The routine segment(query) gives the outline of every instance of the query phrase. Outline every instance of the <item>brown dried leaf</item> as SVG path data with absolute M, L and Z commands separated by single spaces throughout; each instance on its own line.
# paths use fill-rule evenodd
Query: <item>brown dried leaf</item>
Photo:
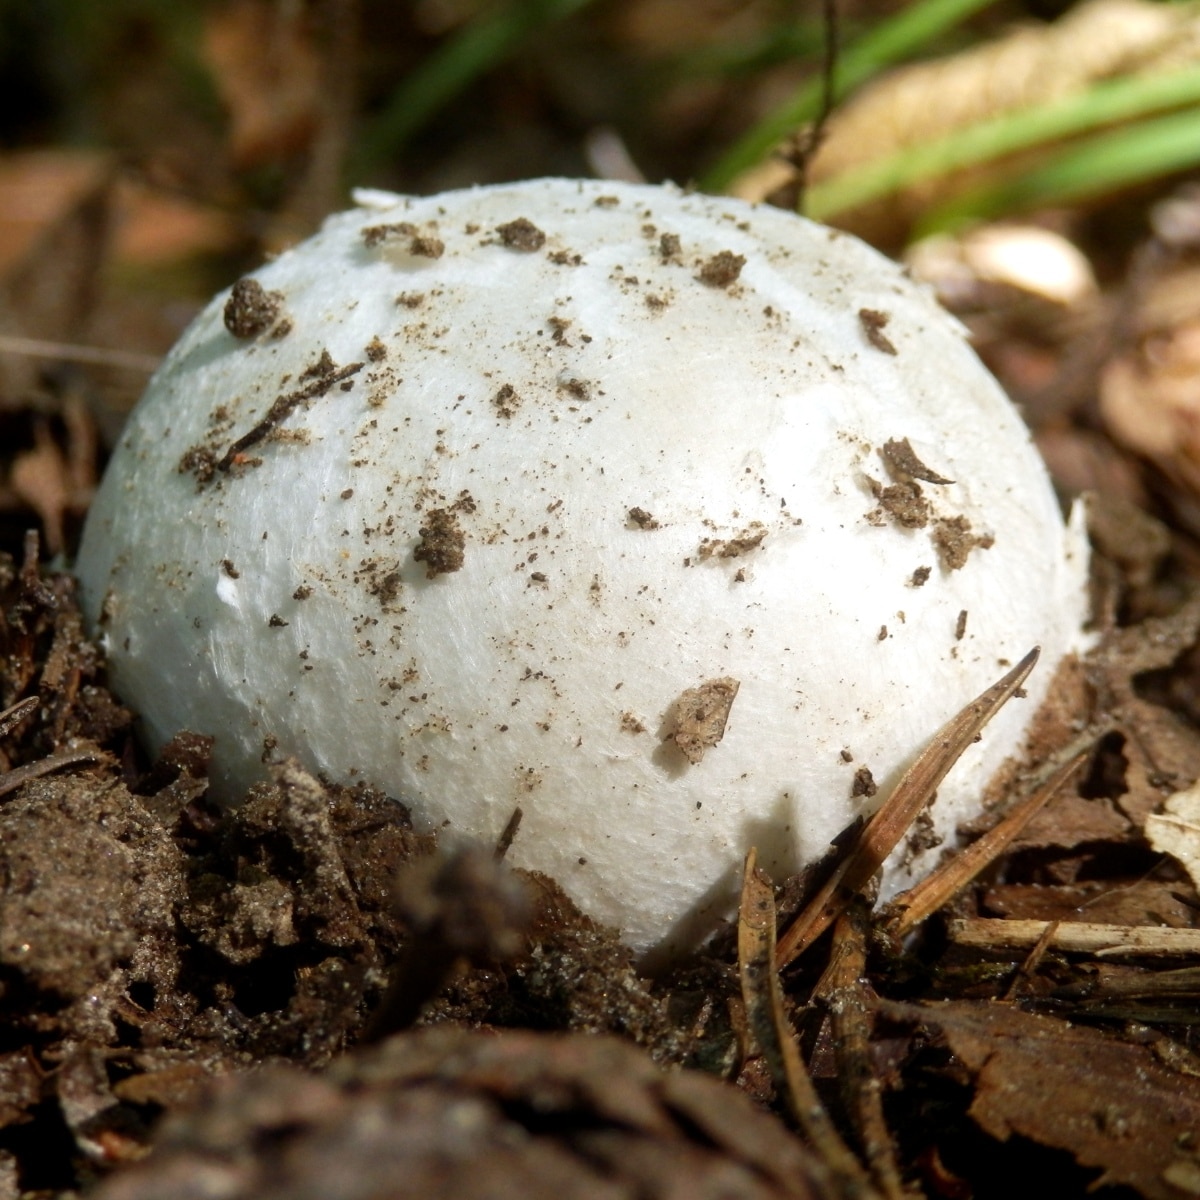
M 1005 1142 L 1014 1134 L 1072 1153 L 1080 1165 L 1102 1169 L 1094 1186 L 1125 1185 L 1154 1200 L 1174 1200 L 1193 1189 L 1182 1181 L 1200 1178 L 1196 1132 L 1200 1127 L 1200 1080 L 1164 1066 L 1149 1047 L 1126 1043 L 1103 1032 L 1000 1005 L 951 1002 L 933 1008 L 882 1001 L 881 1011 L 889 1020 L 937 1030 L 955 1056 L 974 1077 L 975 1094 L 969 1115 L 990 1135 Z
M 1200 788 L 1194 786 L 1168 797 L 1161 813 L 1148 815 L 1144 827 L 1147 840 L 1156 851 L 1169 854 L 1187 870 L 1194 884 L 1200 889 Z
M 231 117 L 231 156 L 237 167 L 246 168 L 283 159 L 307 147 L 316 129 L 322 100 L 320 55 L 314 49 L 303 6 L 275 4 L 267 0 L 240 0 L 208 10 L 203 43 L 204 54 Z
M 1139 699 L 1127 701 L 1120 714 L 1122 727 L 1130 734 L 1123 750 L 1129 762 L 1126 774 L 1127 792 L 1117 800 L 1118 808 L 1140 827 L 1151 812 L 1158 809 L 1167 794 L 1200 778 L 1200 738 L 1195 729 L 1170 710 Z
M 51 554 L 58 554 L 64 547 L 64 519 L 72 504 L 74 497 L 69 463 L 50 433 L 48 423 L 40 419 L 34 423 L 34 447 L 17 455 L 11 468 L 10 483 L 17 496 L 31 508 L 41 520 L 47 548 Z
M 1130 823 L 1115 808 L 1111 801 L 1103 797 L 1088 799 L 1073 793 L 1061 794 L 1049 807 L 1033 818 L 1013 843 L 1012 849 L 1018 851 L 1052 847 L 1067 850 L 1091 843 L 1123 840 L 1130 834 Z
M 1099 381 L 1100 409 L 1106 428 L 1116 442 L 1156 464 L 1171 482 L 1174 516 L 1194 534 L 1200 527 L 1196 498 L 1200 490 L 1200 438 L 1197 434 L 1197 394 L 1200 381 L 1200 268 L 1196 254 L 1200 244 L 1200 189 L 1187 184 L 1152 210 L 1151 221 L 1155 235 L 1138 249 L 1124 287 L 1117 294 L 1112 338 Z
M 987 888 L 982 897 L 982 911 L 1007 918 L 1067 922 L 1080 920 L 1118 925 L 1187 928 L 1193 925 L 1194 911 L 1179 895 L 1185 885 L 1140 878 L 1128 880 L 1087 881 L 1063 885 L 999 884 Z
M 1158 808 L 1169 793 L 1190 786 L 1200 775 L 1200 733 L 1169 709 L 1144 699 L 1135 692 L 1136 677 L 1172 667 L 1200 638 L 1200 593 L 1192 593 L 1178 609 L 1166 616 L 1149 618 L 1136 625 L 1111 630 L 1092 658 L 1092 675 L 1114 725 L 1125 736 L 1121 751 L 1125 759 L 1124 791 L 1115 798 L 1121 813 L 1140 828 L 1149 814 Z
M 685 690 L 674 704 L 674 727 L 668 738 L 693 765 L 700 762 L 707 751 L 718 744 L 723 738 L 729 715 L 740 686 L 740 682 L 728 676 L 706 681 L 695 688 Z
M 114 259 L 125 266 L 156 267 L 182 262 L 190 257 L 230 253 L 244 233 L 235 215 L 213 204 L 160 187 L 141 179 L 126 177 L 117 182 L 114 199 L 115 213 Z
M 71 341 L 94 307 L 98 273 L 106 250 L 113 163 L 108 156 L 84 151 L 43 151 L 16 154 L 0 159 L 0 331 L 36 338 Z M 28 389 L 36 379 L 35 362 L 23 356 L 5 355 L 0 356 L 0 399 L 13 397 Z

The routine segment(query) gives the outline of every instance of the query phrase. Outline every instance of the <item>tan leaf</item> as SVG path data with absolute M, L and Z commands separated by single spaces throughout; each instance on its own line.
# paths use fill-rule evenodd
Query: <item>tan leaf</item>
M 307 147 L 316 127 L 321 99 L 321 63 L 304 20 L 303 6 L 282 5 L 261 0 L 233 0 L 208 14 L 204 37 L 204 55 L 231 116 L 231 155 L 236 165 L 243 168 L 284 158 Z
M 1147 839 L 1155 850 L 1172 856 L 1186 869 L 1197 888 L 1200 888 L 1200 784 L 1194 784 L 1191 788 L 1175 793 L 1166 800 L 1161 813 L 1148 816 L 1144 828 Z

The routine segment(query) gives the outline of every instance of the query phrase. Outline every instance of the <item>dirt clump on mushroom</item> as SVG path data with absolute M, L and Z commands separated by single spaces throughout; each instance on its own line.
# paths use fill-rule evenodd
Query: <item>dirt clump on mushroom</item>
M 465 535 L 458 522 L 455 513 L 450 509 L 430 509 L 424 516 L 424 523 L 419 530 L 420 540 L 413 552 L 413 560 L 427 564 L 426 576 L 431 579 L 443 574 L 456 572 L 461 569 L 465 560 Z
M 250 339 L 266 331 L 278 322 L 283 314 L 284 295 L 278 291 L 267 291 L 257 280 L 248 277 L 238 280 L 234 285 L 224 310 L 224 325 L 233 336 L 240 339 Z
M 697 279 L 707 286 L 715 288 L 728 288 L 737 281 L 746 262 L 745 256 L 726 250 L 722 250 L 712 256 L 701 264 Z M 669 260 L 669 256 L 664 251 L 663 255 L 664 261 Z
M 919 480 L 938 485 L 948 485 L 954 482 L 928 467 L 918 456 L 912 447 L 908 438 L 898 439 L 893 438 L 889 440 L 878 450 L 891 476 L 898 481 Z
M 496 230 L 503 244 L 513 249 L 528 253 L 538 251 L 546 242 L 546 234 L 527 218 L 521 217 L 500 225 Z
M 890 321 L 890 314 L 875 309 L 861 308 L 858 314 L 865 334 L 869 343 L 876 349 L 893 356 L 898 353 L 894 344 L 883 331 Z
M 935 523 L 931 536 L 931 540 L 944 567 L 949 570 L 962 569 L 973 549 L 989 549 L 996 542 L 992 534 L 974 534 L 969 519 L 959 515 L 953 517 L 939 518 Z
M 884 485 L 873 479 L 868 481 L 879 506 L 866 515 L 871 524 L 881 525 L 890 520 L 901 527 L 913 529 L 923 528 L 929 523 L 931 506 L 918 484 L 910 481 Z

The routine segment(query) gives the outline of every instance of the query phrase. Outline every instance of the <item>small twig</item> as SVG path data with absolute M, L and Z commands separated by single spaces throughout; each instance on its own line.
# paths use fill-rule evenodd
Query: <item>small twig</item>
M 223 456 L 215 465 L 216 469 L 223 472 L 229 471 L 245 451 L 265 438 L 301 404 L 323 396 L 336 384 L 345 380 L 357 373 L 365 364 L 361 362 L 355 362 L 318 376 L 306 385 L 276 399 L 264 417 L 247 432 L 232 443 Z
M 978 696 L 942 728 L 901 779 L 887 801 L 870 820 L 848 854 L 780 941 L 776 953 L 776 964 L 783 969 L 814 942 L 844 910 L 850 898 L 870 880 L 929 801 L 951 768 L 996 712 L 1018 691 L 1038 660 L 1039 648 L 1034 649 L 1000 680 Z
M 1187 967 L 1178 969 L 1150 971 L 1133 974 L 1122 973 L 1056 988 L 1053 994 L 1056 999 L 1086 1000 L 1177 997 L 1182 998 L 1200 997 L 1200 967 Z
M 1101 958 L 1144 957 L 1194 957 L 1200 954 L 1200 928 L 1166 928 L 1062 921 L 1054 932 L 1049 948 L 1064 952 L 1089 954 Z M 964 918 L 947 922 L 948 937 L 957 945 L 1003 952 L 1026 949 L 1035 946 L 1044 935 L 1051 922 L 1030 919 Z
M 1023 982 L 1032 978 L 1050 946 L 1056 934 L 1061 921 L 1055 920 L 1047 923 L 1045 931 L 1017 970 L 1004 994 L 1003 998 L 1006 1002 L 1015 1000 Z
M 157 369 L 161 361 L 158 357 L 109 348 L 57 342 L 9 335 L 0 335 L 0 353 L 92 365 L 110 366 L 151 374 Z
M 65 750 L 56 752 L 34 762 L 10 770 L 0 776 L 0 797 L 5 796 L 30 781 L 54 772 L 65 767 L 95 763 L 106 757 L 104 752 L 95 747 Z
M 824 36 L 820 104 L 816 117 L 803 134 L 797 136 L 787 154 L 788 162 L 796 172 L 795 186 L 797 211 L 803 211 L 810 167 L 817 150 L 826 137 L 828 121 L 834 109 L 836 100 L 836 79 L 839 50 L 839 24 L 837 0 L 822 0 L 822 20 Z
M 994 827 L 912 888 L 898 896 L 892 903 L 885 930 L 889 937 L 899 940 L 946 904 L 1002 853 L 1045 805 L 1087 760 L 1090 746 L 1058 768 L 1048 781 L 1019 803 Z
M 0 713 L 0 736 L 5 736 L 13 729 L 27 716 L 37 709 L 40 703 L 39 697 L 27 697 Z
M 833 1126 L 801 1058 L 792 1029 L 784 1009 L 783 996 L 775 964 L 776 913 L 772 885 L 756 865 L 756 850 L 752 848 L 746 856 L 738 928 L 739 971 L 748 1027 L 796 1123 L 830 1170 L 839 1176 L 849 1192 L 861 1197 L 876 1196 L 860 1163 Z
M 511 815 L 494 848 L 493 856 L 496 861 L 504 859 L 516 836 L 523 818 L 523 809 L 517 805 Z
M 823 1004 L 830 1014 L 835 1055 L 843 1098 L 858 1135 L 859 1145 L 875 1183 L 886 1200 L 902 1200 L 906 1196 L 883 1110 L 881 1084 L 871 1062 L 870 1045 L 875 1013 L 874 997 L 864 980 L 870 908 L 866 900 L 859 897 L 836 922 L 830 963 L 815 990 L 813 998 Z

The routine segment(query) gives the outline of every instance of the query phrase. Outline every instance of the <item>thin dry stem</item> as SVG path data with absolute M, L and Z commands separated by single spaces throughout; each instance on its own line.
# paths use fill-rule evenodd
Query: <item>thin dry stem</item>
M 813 996 L 829 1011 L 840 1087 L 849 1117 L 854 1124 L 861 1151 L 874 1182 L 887 1200 L 902 1200 L 907 1195 L 902 1182 L 895 1149 L 883 1110 L 881 1082 L 871 1060 L 870 1043 L 875 1017 L 875 998 L 866 981 L 870 905 L 865 898 L 858 898 L 836 922 L 830 962 Z
M 1055 771 L 1048 781 L 1015 806 L 1003 820 L 893 902 L 885 930 L 890 937 L 897 939 L 904 937 L 961 891 L 1004 851 L 1033 818 L 1087 760 L 1091 748 L 1078 753 Z
M 782 990 L 774 963 L 776 914 L 772 884 L 756 866 L 756 850 L 752 848 L 746 856 L 738 930 L 739 969 L 747 1026 L 798 1126 L 828 1167 L 841 1178 L 847 1194 L 865 1198 L 877 1196 L 859 1162 L 834 1128 L 800 1056 L 793 1030 L 785 1012 Z
M 0 736 L 6 735 L 19 724 L 27 716 L 37 709 L 40 702 L 38 697 L 27 697 L 0 713 Z
M 1090 954 L 1099 958 L 1149 957 L 1195 957 L 1200 955 L 1200 929 L 1121 925 L 1064 921 L 1058 922 L 1049 945 L 1050 949 L 1066 952 Z M 1031 919 L 966 918 L 949 921 L 947 927 L 950 940 L 957 945 L 1004 952 L 1035 947 L 1052 922 Z
M 847 855 L 780 941 L 776 951 L 776 964 L 781 970 L 807 949 L 845 909 L 850 899 L 873 877 L 920 812 L 924 809 L 951 768 L 996 712 L 1017 692 L 1037 662 L 1041 648 L 1034 648 L 1008 673 L 959 712 L 939 732 L 904 775 L 884 805 L 872 817 Z

